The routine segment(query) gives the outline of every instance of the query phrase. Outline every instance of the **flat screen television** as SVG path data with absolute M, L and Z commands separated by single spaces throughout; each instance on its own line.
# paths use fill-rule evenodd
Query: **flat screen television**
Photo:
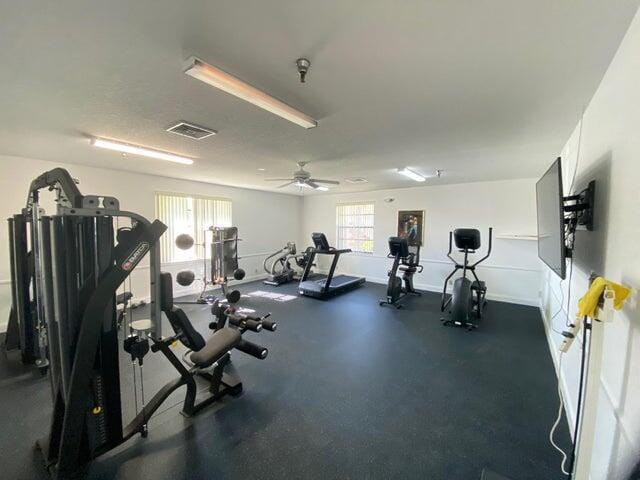
M 541 260 L 563 280 L 566 276 L 566 257 L 564 223 L 564 209 L 562 179 L 561 160 L 559 156 L 536 184 L 537 222 L 538 255 Z

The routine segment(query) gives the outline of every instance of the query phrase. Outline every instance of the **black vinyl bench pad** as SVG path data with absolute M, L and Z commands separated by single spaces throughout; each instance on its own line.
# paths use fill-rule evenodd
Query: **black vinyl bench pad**
M 198 367 L 203 368 L 208 367 L 220 359 L 224 355 L 239 344 L 241 337 L 239 330 L 228 328 L 224 328 L 217 331 L 207 340 L 205 345 L 200 350 L 193 352 L 190 356 L 190 360 Z

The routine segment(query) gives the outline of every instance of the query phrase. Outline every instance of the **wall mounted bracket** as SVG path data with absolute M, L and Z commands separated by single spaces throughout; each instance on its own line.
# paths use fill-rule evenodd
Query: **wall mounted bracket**
M 595 181 L 591 180 L 585 189 L 574 195 L 563 197 L 563 205 L 565 233 L 565 255 L 568 259 L 572 256 L 573 242 L 576 230 L 580 227 L 589 231 L 594 229 L 595 182 Z

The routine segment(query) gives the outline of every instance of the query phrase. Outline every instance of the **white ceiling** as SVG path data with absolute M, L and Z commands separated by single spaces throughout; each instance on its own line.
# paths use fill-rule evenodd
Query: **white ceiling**
M 365 185 L 342 184 L 332 191 L 368 190 L 417 185 L 393 172 L 404 165 L 426 174 L 444 168 L 444 176 L 429 183 L 460 182 L 538 176 L 560 150 L 600 80 L 638 6 L 638 0 L 551 0 L 405 1 L 290 0 L 218 1 L 112 0 L 100 2 L 23 0 L 2 2 L 0 9 L 0 153 L 263 189 L 273 188 L 263 178 L 289 176 L 298 161 L 311 161 L 307 168 L 319 178 L 367 177 Z M 317 118 L 320 126 L 308 131 L 182 74 L 183 61 L 194 54 Z M 98 150 L 88 144 L 87 136 L 102 136 L 195 157 L 194 166 L 178 165 Z M 217 135 L 198 142 L 163 131 L 181 119 L 219 130 Z M 299 84 L 294 61 L 304 55 L 312 61 L 307 84 Z

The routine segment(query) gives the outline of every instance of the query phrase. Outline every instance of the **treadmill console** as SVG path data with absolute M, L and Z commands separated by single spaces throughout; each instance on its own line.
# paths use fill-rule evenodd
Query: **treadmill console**
M 327 251 L 331 250 L 331 248 L 326 237 L 324 233 L 314 232 L 312 235 L 312 240 L 314 244 L 316 249 L 322 251 Z

